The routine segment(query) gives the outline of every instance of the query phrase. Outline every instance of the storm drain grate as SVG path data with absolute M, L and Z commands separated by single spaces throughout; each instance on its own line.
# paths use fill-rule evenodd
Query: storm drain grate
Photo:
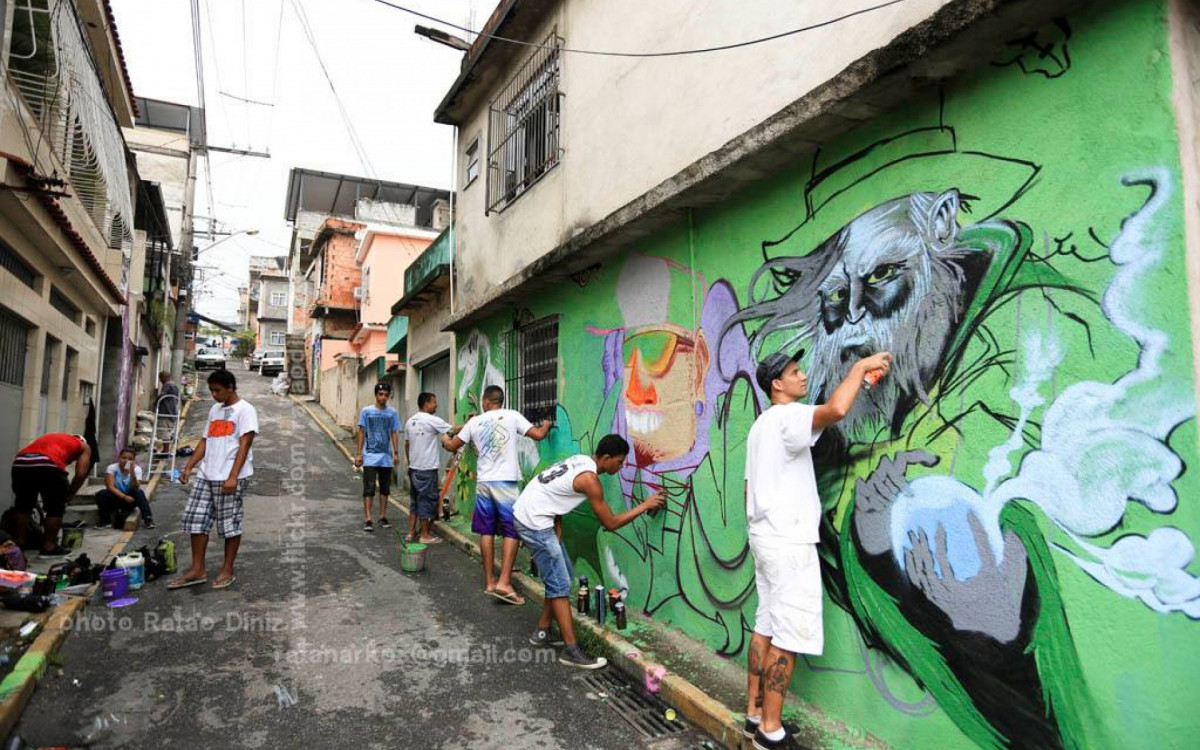
M 605 701 L 618 715 L 646 738 L 660 738 L 688 731 L 687 725 L 679 719 L 668 721 L 664 713 L 671 707 L 655 696 L 650 695 L 642 688 L 633 684 L 621 673 L 611 668 L 595 674 L 586 675 L 582 679 L 591 689 L 606 697 Z

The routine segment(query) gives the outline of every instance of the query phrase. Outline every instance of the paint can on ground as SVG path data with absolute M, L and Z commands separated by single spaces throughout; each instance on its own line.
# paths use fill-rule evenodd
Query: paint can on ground
M 595 585 L 593 592 L 595 615 L 597 623 L 604 624 L 606 619 L 606 593 L 603 585 Z
M 101 572 L 100 577 L 103 598 L 107 600 L 114 600 L 123 597 L 128 591 L 128 569 L 118 567 L 105 570 Z
M 400 563 L 402 571 L 407 572 L 419 572 L 426 570 L 426 557 L 427 545 L 418 543 L 401 541 Z
M 129 590 L 138 590 L 144 585 L 145 577 L 145 564 L 144 559 L 140 552 L 120 553 L 116 561 L 118 568 L 125 568 L 128 572 L 128 586 Z

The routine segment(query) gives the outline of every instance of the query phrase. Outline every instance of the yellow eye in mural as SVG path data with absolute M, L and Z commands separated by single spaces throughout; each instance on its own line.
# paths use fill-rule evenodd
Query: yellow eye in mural
M 838 288 L 826 293 L 826 297 L 829 302 L 836 304 L 842 302 L 846 297 L 846 288 Z
M 668 330 L 654 329 L 632 335 L 626 338 L 624 346 L 624 359 L 627 365 L 631 362 L 635 351 L 646 373 L 652 376 L 661 376 L 669 370 L 680 342 L 679 334 Z
M 891 279 L 897 275 L 898 267 L 896 264 L 883 264 L 875 268 L 865 279 L 867 284 L 878 284 Z

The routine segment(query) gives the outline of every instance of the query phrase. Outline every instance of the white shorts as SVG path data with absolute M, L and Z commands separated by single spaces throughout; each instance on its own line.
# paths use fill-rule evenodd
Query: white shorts
M 788 652 L 819 655 L 823 652 L 823 623 L 822 616 L 823 594 L 819 558 L 815 544 L 786 544 L 758 541 L 751 537 L 750 544 L 755 563 L 756 588 L 758 599 L 755 621 L 754 632 L 772 639 L 772 645 Z

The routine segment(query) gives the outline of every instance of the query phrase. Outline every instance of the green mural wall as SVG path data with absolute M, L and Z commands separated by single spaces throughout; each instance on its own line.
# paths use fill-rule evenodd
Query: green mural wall
M 1171 104 L 1164 3 L 1132 2 L 1057 21 L 1033 36 L 1014 40 L 991 67 L 865 126 L 718 208 L 704 209 L 556 292 L 527 301 L 529 316 L 559 315 L 559 428 L 524 456 L 526 473 L 619 431 L 636 447 L 621 477 L 605 478 L 614 505 L 665 488 L 669 511 L 609 534 L 584 512 L 567 518 L 568 541 L 580 573 L 627 590 L 631 607 L 689 633 L 726 657 L 743 659 L 755 605 L 742 492 L 744 437 L 765 400 L 749 376 L 760 353 L 804 346 L 812 399 L 820 400 L 863 352 L 895 352 L 894 375 L 864 396 L 844 424 L 822 437 L 817 458 L 826 510 L 821 548 L 827 596 L 825 653 L 800 664 L 792 689 L 828 715 L 897 747 L 1189 747 L 1200 719 L 1188 708 L 1200 669 L 1200 585 L 1193 560 L 1200 523 L 1195 465 L 1197 448 L 1177 141 Z M 459 415 L 488 383 L 504 384 L 506 314 L 459 339 Z M 468 471 L 458 489 L 464 500 L 472 495 Z

